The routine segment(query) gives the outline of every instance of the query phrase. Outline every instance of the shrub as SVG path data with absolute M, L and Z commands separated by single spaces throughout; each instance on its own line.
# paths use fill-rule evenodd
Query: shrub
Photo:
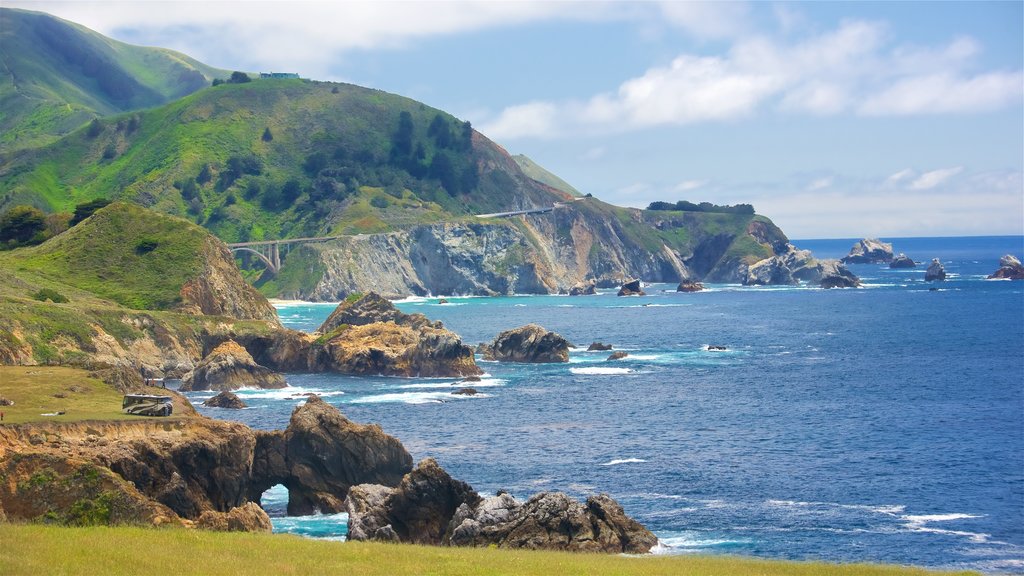
M 376 208 L 383 209 L 389 207 L 390 203 L 386 197 L 380 196 L 375 196 L 369 201 L 370 205 Z
M 104 198 L 100 198 L 75 205 L 74 213 L 69 223 L 69 226 L 74 226 L 92 215 L 96 211 L 110 204 L 111 200 Z
M 136 243 L 135 248 L 136 254 L 143 255 L 153 251 L 159 246 L 159 242 L 157 240 L 150 238 L 143 238 Z
M 0 217 L 0 242 L 6 242 L 15 246 L 25 245 L 42 242 L 45 230 L 45 214 L 34 206 L 20 205 L 11 208 Z
M 228 81 L 230 83 L 238 84 L 251 82 L 251 79 L 249 75 L 243 72 L 239 71 L 233 71 Z
M 97 137 L 103 130 L 103 126 L 99 119 L 93 119 L 89 126 L 86 134 L 88 138 L 93 139 Z
M 49 288 L 43 288 L 31 295 L 33 299 L 43 302 L 50 301 L 54 303 L 66 303 L 70 301 L 63 295 Z
M 263 133 L 262 137 L 262 141 L 267 142 L 269 142 L 273 140 L 273 135 L 269 127 L 266 127 Z

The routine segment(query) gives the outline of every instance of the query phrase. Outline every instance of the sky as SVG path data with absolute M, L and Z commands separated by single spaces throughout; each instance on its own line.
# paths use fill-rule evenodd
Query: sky
M 370 2 L 65 2 L 4 0 L 4 5 L 50 12 L 127 43 L 173 48 L 206 63 L 229 70 L 298 72 L 304 78 L 349 82 L 408 96 L 457 115 L 513 154 L 525 154 L 582 191 L 617 205 L 643 207 L 655 200 L 752 204 L 794 238 L 834 238 L 1024 234 L 1024 2 L 588 2 L 584 1 Z

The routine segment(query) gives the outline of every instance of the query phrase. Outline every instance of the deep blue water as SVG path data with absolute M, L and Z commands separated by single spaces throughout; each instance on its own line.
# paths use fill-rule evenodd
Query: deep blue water
M 284 428 L 301 392 L 318 391 L 356 422 L 376 422 L 403 442 L 416 459 L 433 455 L 449 472 L 487 494 L 504 488 L 521 499 L 541 490 L 564 490 L 578 497 L 607 491 L 662 539 L 661 553 L 725 553 L 775 558 L 881 562 L 997 572 L 1024 572 L 1024 282 L 986 281 L 1002 254 L 1024 252 L 1022 237 L 894 239 L 894 248 L 921 262 L 940 257 L 951 279 L 937 285 L 923 282 L 924 268 L 893 271 L 878 265 L 851 266 L 868 286 L 856 291 L 714 285 L 699 294 L 676 294 L 672 285 L 650 285 L 647 297 L 624 299 L 610 293 L 587 297 L 541 296 L 454 299 L 442 306 L 434 298 L 405 300 L 398 307 L 439 319 L 470 343 L 489 341 L 502 330 L 535 321 L 580 345 L 567 365 L 480 364 L 490 375 L 473 386 L 485 393 L 473 398 L 450 395 L 454 380 L 343 377 L 335 375 L 288 375 L 291 390 L 240 392 L 252 408 L 238 412 L 200 408 L 206 415 L 240 420 L 262 429 Z M 287 493 L 275 488 L 264 499 L 278 530 L 323 537 L 343 536 L 345 515 L 283 518 Z M 315 330 L 334 305 L 280 305 L 282 322 L 297 329 Z M 820 257 L 840 257 L 848 251 L 854 240 L 797 241 Z M 595 339 L 631 353 L 625 361 L 605 362 L 608 354 L 583 351 Z M 708 344 L 728 346 L 727 352 L 707 352 Z

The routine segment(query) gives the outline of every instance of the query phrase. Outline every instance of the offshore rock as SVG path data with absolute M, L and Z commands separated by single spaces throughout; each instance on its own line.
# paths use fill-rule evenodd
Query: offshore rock
M 485 358 L 502 362 L 547 363 L 568 362 L 570 343 L 557 333 L 549 331 L 536 324 L 530 324 L 500 333 L 486 349 Z
M 579 283 L 571 287 L 569 291 L 569 296 L 590 295 L 596 295 L 596 282 L 592 280 L 591 281 Z
M 881 241 L 877 239 L 868 239 L 866 238 L 861 240 L 852 247 L 848 255 L 840 260 L 844 263 L 852 263 L 856 264 L 871 263 L 887 263 L 892 261 L 893 257 L 892 245 Z
M 1013 255 L 1007 254 L 1000 258 L 1000 268 L 987 277 L 990 279 L 1001 279 L 1024 280 L 1024 265 Z
M 705 288 L 702 283 L 693 281 L 683 281 L 678 284 L 676 291 L 681 292 L 689 293 L 701 291 Z
M 613 346 L 610 344 L 604 344 L 596 341 L 588 346 L 587 351 L 607 351 L 612 350 Z
M 820 287 L 828 289 L 833 288 L 855 288 L 861 286 L 860 279 L 850 271 L 841 262 L 834 260 L 819 261 L 820 280 L 818 282 Z
M 359 375 L 445 377 L 477 375 L 483 373 L 476 364 L 472 348 L 464 344 L 456 334 L 443 328 L 441 322 L 432 322 L 421 314 L 404 314 L 382 297 L 372 292 L 359 298 L 341 303 L 318 330 L 322 334 L 317 341 L 323 353 L 316 356 L 310 369 L 317 372 L 328 371 Z
M 256 363 L 248 351 L 233 340 L 229 340 L 222 343 L 200 361 L 198 365 L 182 379 L 180 390 L 185 391 L 214 390 L 232 390 L 242 388 L 252 388 L 271 389 L 282 388 L 287 385 L 283 376 L 267 368 Z
M 946 273 L 942 264 L 938 258 L 933 258 L 926 271 L 925 276 L 925 281 L 944 281 L 946 278 Z
M 375 323 L 392 322 L 398 325 L 416 329 L 428 326 L 441 329 L 443 325 L 439 322 L 432 322 L 422 314 L 406 314 L 397 309 L 390 301 L 373 292 L 341 302 L 317 331 L 322 334 L 328 334 L 341 326 L 361 326 Z
M 482 499 L 468 484 L 454 479 L 430 457 L 419 463 L 415 469 L 404 476 L 398 486 L 393 489 L 388 489 L 381 486 L 357 486 L 352 489 L 346 502 L 346 509 L 349 515 L 349 540 L 378 540 L 420 544 L 440 545 L 444 541 L 449 524 L 457 509 L 462 505 L 476 506 Z
M 892 269 L 907 269 L 916 268 L 916 262 L 902 253 L 900 253 L 890 262 L 889 267 Z
M 324 513 L 341 512 L 351 486 L 367 483 L 395 486 L 412 467 L 412 458 L 398 440 L 386 434 L 376 425 L 362 425 L 351 422 L 335 408 L 316 396 L 309 396 L 305 404 L 295 408 L 286 431 L 259 433 L 253 457 L 253 481 L 250 491 L 251 500 L 258 501 L 264 490 L 281 483 L 289 488 L 288 515 L 310 514 L 317 510 Z
M 590 497 L 584 505 L 561 493 L 539 493 L 522 504 L 503 491 L 491 498 L 483 499 L 468 485 L 452 478 L 431 459 L 425 459 L 394 488 L 375 485 L 354 486 L 345 505 L 349 516 L 349 539 L 440 545 L 540 549 L 617 553 L 646 553 L 657 543 L 657 538 L 639 523 L 628 517 L 614 500 L 605 495 Z
M 213 407 L 229 409 L 242 409 L 248 406 L 236 395 L 229 391 L 223 391 L 218 394 L 204 401 L 202 405 L 209 407 Z
M 607 361 L 613 361 L 622 359 L 627 357 L 630 355 L 626 352 L 622 351 L 614 351 L 607 359 Z
M 642 284 L 640 279 L 625 281 L 616 295 L 619 296 L 643 296 L 647 294 L 642 289 Z

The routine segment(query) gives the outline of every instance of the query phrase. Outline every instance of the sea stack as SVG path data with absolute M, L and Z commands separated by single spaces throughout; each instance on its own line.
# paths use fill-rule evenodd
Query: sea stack
M 847 256 L 841 259 L 841 262 L 846 263 L 860 264 L 869 263 L 890 263 L 893 259 L 893 250 L 891 244 L 883 242 L 876 238 L 865 238 L 854 244 Z
M 624 282 L 617 294 L 617 296 L 644 296 L 647 294 L 642 290 L 641 279 L 636 279 Z
M 926 270 L 925 281 L 944 281 L 946 278 L 946 273 L 942 264 L 938 258 L 934 258 Z
M 990 279 L 999 279 L 1024 280 L 1024 266 L 1014 255 L 1006 254 L 1000 260 L 1000 268 L 987 277 Z
M 897 256 L 890 262 L 889 267 L 892 269 L 906 269 L 915 268 L 916 264 L 913 260 L 902 253 Z

